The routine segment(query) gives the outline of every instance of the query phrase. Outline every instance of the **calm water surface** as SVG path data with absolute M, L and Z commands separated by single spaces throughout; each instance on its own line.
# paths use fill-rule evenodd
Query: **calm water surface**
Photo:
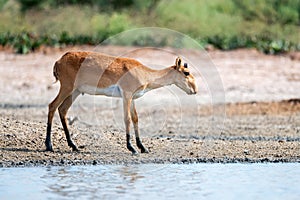
M 4 168 L 0 169 L 0 200 L 25 199 L 252 199 L 300 199 L 300 163 L 280 163 L 278 164 L 200 164 L 180 165 L 174 164 L 166 165 L 160 164 L 130 165 L 126 166 L 118 165 L 92 166 L 54 167 L 16 168 Z

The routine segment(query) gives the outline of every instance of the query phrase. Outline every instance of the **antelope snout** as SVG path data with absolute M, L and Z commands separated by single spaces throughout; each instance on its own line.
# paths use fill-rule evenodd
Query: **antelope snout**
M 190 93 L 190 95 L 194 95 L 198 93 L 195 91 L 194 91 Z
M 194 85 L 191 89 L 191 94 L 197 94 L 198 90 L 197 85 Z
M 198 94 L 196 93 L 198 92 L 196 88 L 191 88 L 191 90 L 187 93 L 190 95 Z

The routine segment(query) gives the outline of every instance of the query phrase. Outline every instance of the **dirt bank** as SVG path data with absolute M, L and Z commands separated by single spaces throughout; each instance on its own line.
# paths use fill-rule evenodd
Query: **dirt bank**
M 189 116 L 194 119 L 201 115 L 201 121 L 204 125 L 197 128 L 185 126 L 185 131 L 176 131 L 177 127 L 176 121 L 166 121 L 167 130 L 156 132 L 150 132 L 142 135 L 144 143 L 150 150 L 150 154 L 141 154 L 133 157 L 126 148 L 124 131 L 120 130 L 116 125 L 104 126 L 90 126 L 75 120 L 72 126 L 72 137 L 80 149 L 80 153 L 71 151 L 67 144 L 60 124 L 56 119 L 53 132 L 53 143 L 55 152 L 44 152 L 45 124 L 46 115 L 42 108 L 16 108 L 0 109 L 1 117 L 0 124 L 2 128 L 0 136 L 0 166 L 4 167 L 15 166 L 67 165 L 80 164 L 102 164 L 161 163 L 219 162 L 300 162 L 300 102 L 285 102 L 271 103 L 255 103 L 231 104 L 226 106 L 226 111 L 231 114 L 225 119 L 225 125 L 222 130 L 209 130 L 210 116 L 204 111 L 200 113 L 195 112 Z

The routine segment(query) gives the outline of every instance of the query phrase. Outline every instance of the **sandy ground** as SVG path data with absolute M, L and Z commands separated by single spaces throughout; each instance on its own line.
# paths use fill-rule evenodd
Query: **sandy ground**
M 65 52 L 69 50 L 95 50 L 94 47 L 83 46 L 63 49 L 46 49 L 27 55 L 18 55 L 5 51 L 0 52 L 0 128 L 0 167 L 21 166 L 69 165 L 78 164 L 94 164 L 169 163 L 214 162 L 300 162 L 300 102 L 299 98 L 300 78 L 300 61 L 296 54 L 276 56 L 263 55 L 255 50 L 239 50 L 226 52 L 218 51 L 205 52 L 192 50 L 154 49 L 104 46 L 96 50 L 115 55 L 121 55 L 136 58 L 142 62 L 154 68 L 172 65 L 177 54 L 189 61 L 192 72 L 196 76 L 200 92 L 195 96 L 189 96 L 173 86 L 150 92 L 136 102 L 138 112 L 140 119 L 141 136 L 145 146 L 149 147 L 150 153 L 132 156 L 126 148 L 121 103 L 118 99 L 85 95 L 79 98 L 69 112 L 70 128 L 73 140 L 79 148 L 81 152 L 72 152 L 68 146 L 57 114 L 56 114 L 52 133 L 54 152 L 45 152 L 44 142 L 46 131 L 47 105 L 56 95 L 60 84 L 53 84 L 54 80 L 52 73 L 53 63 Z

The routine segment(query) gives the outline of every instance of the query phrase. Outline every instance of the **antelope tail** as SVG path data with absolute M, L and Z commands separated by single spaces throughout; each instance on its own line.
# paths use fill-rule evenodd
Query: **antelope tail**
M 58 65 L 58 63 L 56 62 L 53 69 L 53 75 L 55 78 L 55 82 L 53 83 L 56 83 L 57 82 L 59 77 L 57 69 Z

